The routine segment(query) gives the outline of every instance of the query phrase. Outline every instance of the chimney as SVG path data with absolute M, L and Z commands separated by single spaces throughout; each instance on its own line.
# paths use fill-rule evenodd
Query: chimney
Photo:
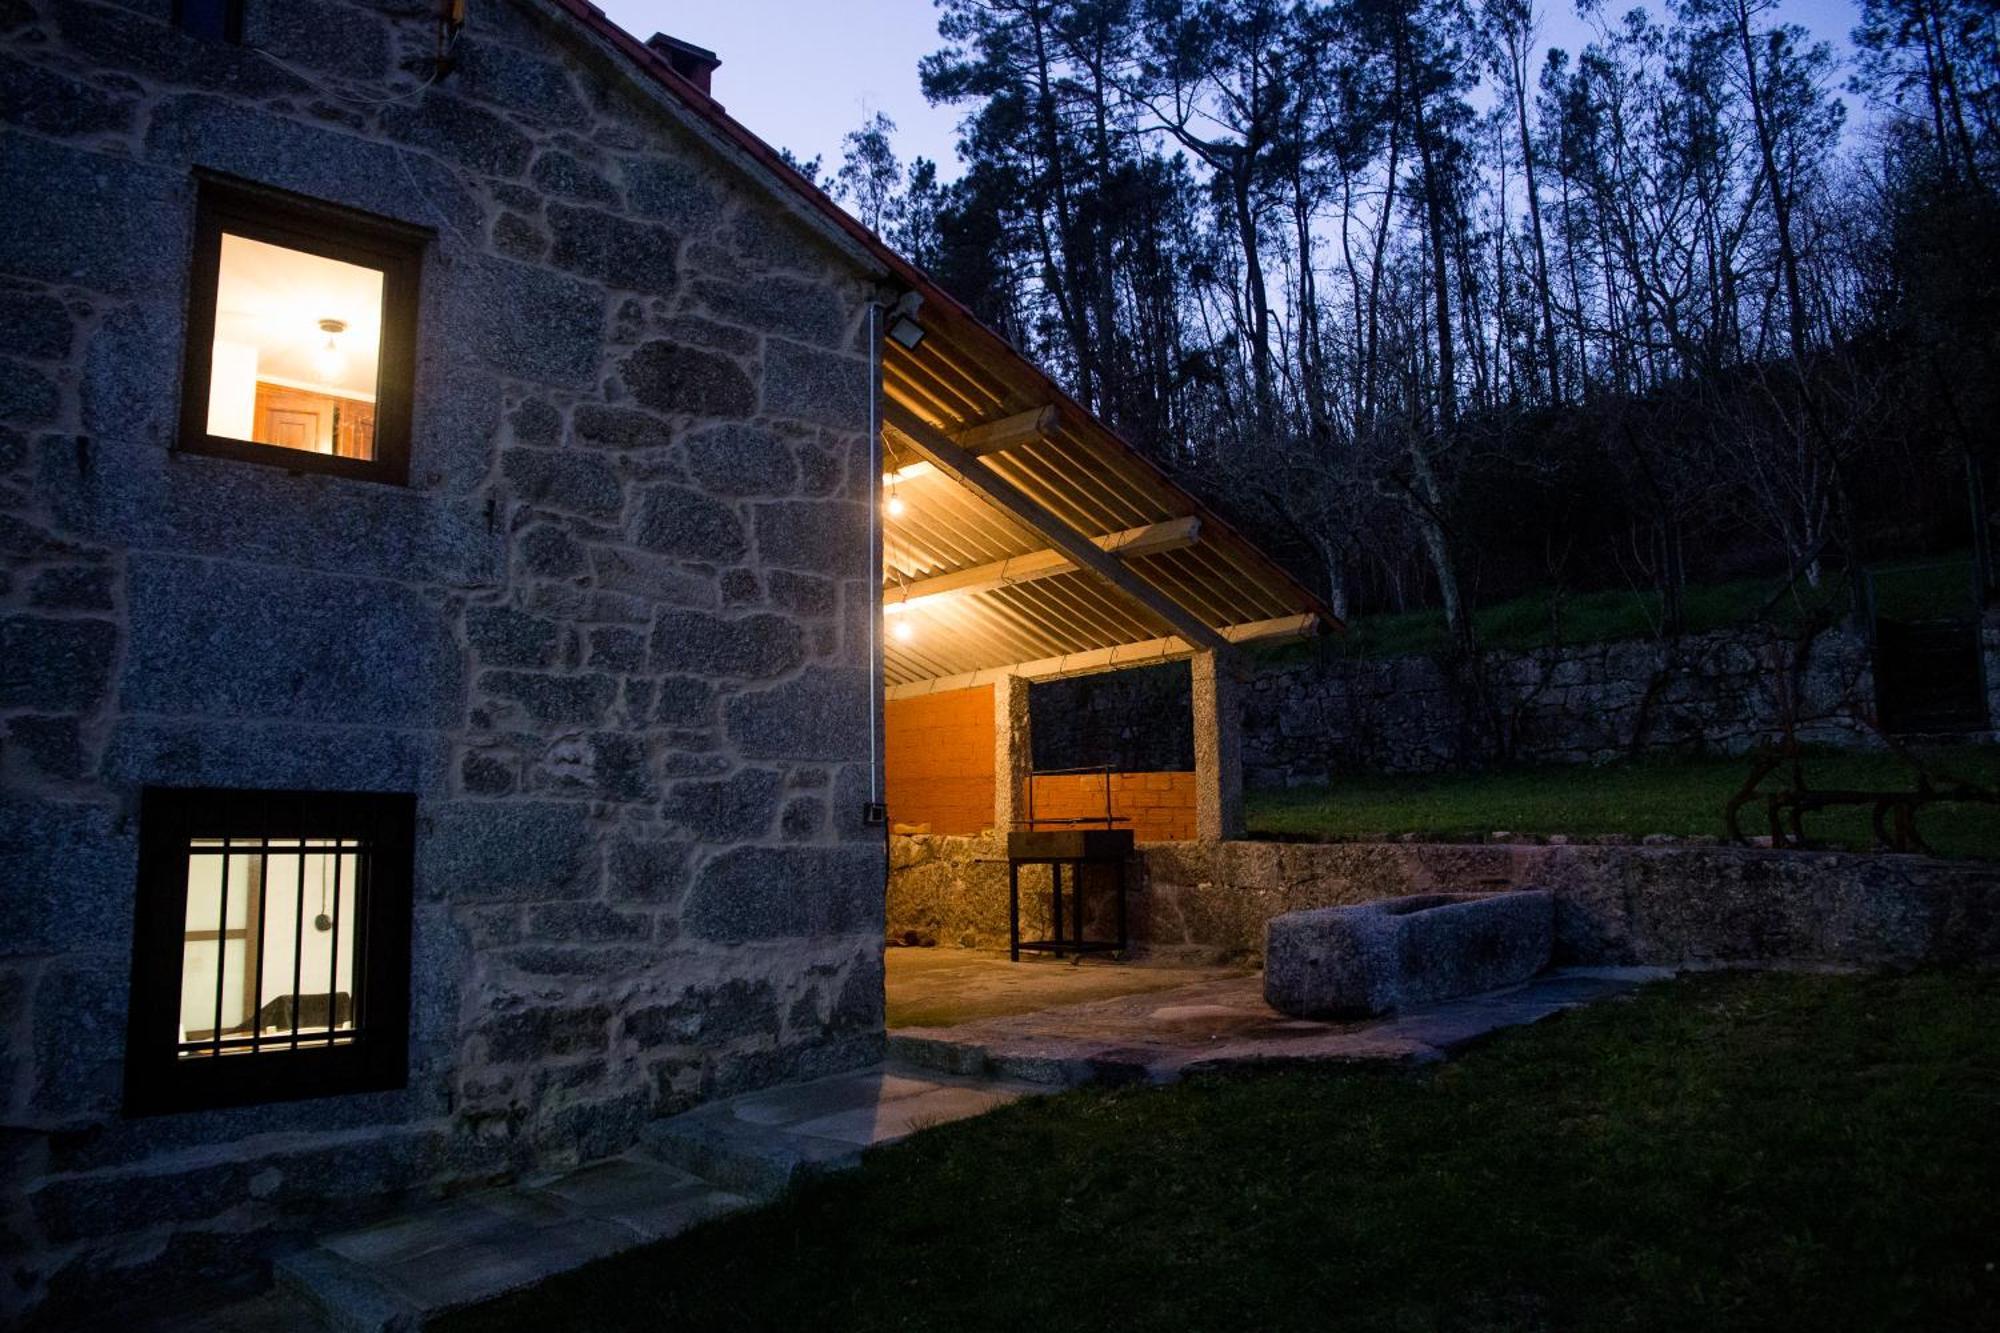
M 673 71 L 692 83 L 705 94 L 711 94 L 711 75 L 721 62 L 714 52 L 662 33 L 656 33 L 646 42 L 647 46 L 666 59 Z

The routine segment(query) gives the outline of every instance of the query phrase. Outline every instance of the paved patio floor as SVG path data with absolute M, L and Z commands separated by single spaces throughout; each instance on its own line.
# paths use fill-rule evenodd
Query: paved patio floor
M 892 1029 L 916 1026 L 939 1027 L 1254 974 L 1247 968 L 1113 960 L 1102 956 L 1058 959 L 1047 955 L 1027 955 L 1016 965 L 1004 951 L 943 947 L 925 948 L 901 947 L 885 951 L 887 1025 Z

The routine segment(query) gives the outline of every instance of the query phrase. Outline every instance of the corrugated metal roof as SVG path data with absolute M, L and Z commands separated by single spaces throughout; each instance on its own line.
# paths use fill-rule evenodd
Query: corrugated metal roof
M 1123 566 L 1217 631 L 1309 612 L 1332 624 L 1324 608 L 1281 568 L 1174 485 L 1099 422 L 1051 392 L 1040 372 L 1024 377 L 985 348 L 967 347 L 967 330 L 951 308 L 926 308 L 918 315 L 928 334 L 915 352 L 885 342 L 883 380 L 886 396 L 948 435 L 1053 403 L 1059 407 L 1055 429 L 1040 439 L 981 457 L 991 472 L 1076 533 L 1096 539 L 1194 515 L 1201 521 L 1194 544 L 1126 558 Z M 1170 637 L 1176 629 L 1125 592 L 1081 569 L 987 590 L 924 599 L 903 612 L 894 605 L 927 579 L 1049 549 L 1049 540 L 941 470 L 920 466 L 922 450 L 892 427 L 884 432 L 885 462 L 899 504 L 883 518 L 885 619 L 907 632 L 884 635 L 885 681 L 894 686 Z

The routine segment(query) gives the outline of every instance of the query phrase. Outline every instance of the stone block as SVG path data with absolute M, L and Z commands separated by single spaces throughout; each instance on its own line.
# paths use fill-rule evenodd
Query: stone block
M 823 499 L 759 504 L 754 507 L 754 527 L 759 555 L 766 564 L 824 575 L 843 576 L 866 575 L 870 565 L 868 506 L 849 502 Z
M 678 283 L 677 259 L 681 238 L 665 225 L 636 221 L 597 209 L 552 202 L 545 211 L 552 242 L 551 262 L 610 287 L 663 296 L 672 294 Z
M 133 828 L 110 807 L 11 798 L 0 805 L 0 956 L 45 955 L 84 949 L 122 947 L 130 931 L 136 840 Z
M 804 659 L 803 633 L 797 624 L 785 617 L 761 612 L 732 618 L 695 610 L 662 610 L 655 622 L 649 654 L 653 670 L 752 680 L 772 679 L 795 669 Z
M 463 337 L 497 370 L 505 374 L 562 385 L 579 385 L 590 379 L 599 365 L 605 321 L 605 294 L 600 287 L 554 272 L 495 258 L 481 258 L 464 266 L 453 304 L 460 317 Z
M 689 233 L 712 226 L 722 202 L 719 191 L 696 167 L 670 156 L 649 156 L 624 160 L 621 170 L 631 211 L 663 222 Z
M 764 407 L 768 413 L 841 429 L 866 430 L 870 411 L 869 365 L 864 359 L 773 337 L 767 340 L 763 382 Z
M 567 675 L 517 670 L 495 670 L 482 673 L 476 681 L 479 691 L 517 705 L 533 721 L 544 724 L 600 724 L 616 694 L 616 679 L 602 674 Z
M 107 749 L 102 771 L 108 781 L 133 786 L 141 784 L 414 792 L 424 795 L 443 791 L 449 756 L 448 741 L 431 731 L 359 726 L 329 728 L 311 723 L 236 722 L 220 719 L 175 720 L 127 716 L 118 721 Z
M 521 533 L 516 543 L 522 571 L 530 577 L 552 579 L 569 579 L 585 573 L 590 569 L 590 559 L 583 546 L 562 526 L 552 523 L 540 523 Z
M 88 712 L 105 697 L 120 636 L 114 622 L 15 614 L 0 617 L 0 709 L 33 709 L 54 713 Z
M 846 934 L 881 935 L 884 863 L 881 848 L 796 846 L 787 848 L 738 847 L 717 854 L 702 867 L 688 895 L 682 918 L 683 929 L 692 937 L 727 944 L 794 938 L 818 938 Z
M 415 100 L 394 103 L 385 108 L 380 119 L 383 131 L 393 138 L 484 175 L 505 178 L 520 177 L 533 152 L 532 141 L 502 116 L 432 87 Z
M 196 164 L 416 225 L 475 233 L 484 230 L 484 212 L 449 166 L 422 153 L 402 152 L 386 144 L 253 109 L 231 100 L 197 93 L 163 98 L 151 115 L 146 142 L 147 156 L 178 171 L 187 164 Z M 162 271 L 183 272 L 186 264 L 184 248 Z M 268 62 L 245 53 L 245 61 L 270 68 Z
M 148 75 L 165 84 L 213 89 L 250 98 L 310 94 L 313 89 L 299 76 L 241 47 L 196 39 L 160 20 L 167 16 L 140 17 L 129 7 L 68 0 L 55 10 L 62 41 L 106 68 Z
M 1554 941 L 1554 898 L 1546 889 L 1496 893 L 1436 893 L 1275 916 L 1266 924 L 1265 997 L 1274 1008 L 1299 1017 L 1332 1018 L 1374 1015 L 1522 982 L 1549 965 Z
M 601 1004 L 572 1007 L 556 1005 L 533 1005 L 489 1016 L 481 1027 L 490 1060 L 506 1063 L 601 1051 L 608 1043 L 611 1012 Z
M 722 781 L 683 781 L 672 787 L 661 807 L 664 818 L 682 825 L 695 839 L 718 843 L 757 841 L 768 835 L 777 807 L 782 782 L 778 773 L 763 769 L 745 769 Z
M 646 840 L 621 837 L 612 843 L 606 855 L 607 892 L 611 901 L 656 904 L 669 904 L 677 901 L 689 883 L 689 846 L 686 842 L 655 839 Z
M 349 79 L 380 81 L 389 70 L 388 29 L 377 15 L 355 5 L 315 0 L 288 0 L 284 4 L 247 6 L 243 15 L 245 45 L 273 54 L 291 64 Z
M 422 807 L 417 852 L 417 891 L 419 898 L 466 902 L 485 900 L 540 901 L 584 897 L 595 888 L 587 806 L 580 803 L 510 800 L 486 802 L 461 802 Z
M 664 485 L 647 488 L 640 495 L 631 538 L 645 549 L 663 555 L 712 563 L 733 563 L 749 550 L 742 523 L 734 508 L 697 490 L 680 486 Z
M 868 717 L 868 673 L 865 669 L 808 667 L 791 680 L 765 690 L 742 693 L 730 699 L 726 709 L 726 731 L 744 756 L 755 759 L 788 759 L 823 762 L 866 758 L 869 750 Z
M 462 39 L 454 54 L 459 66 L 453 73 L 465 94 L 503 109 L 526 121 L 555 126 L 583 126 L 590 115 L 563 65 L 509 45 Z
M 534 504 L 599 519 L 616 518 L 623 508 L 623 486 L 608 461 L 586 453 L 519 448 L 509 448 L 502 453 L 502 472 L 520 498 Z
M 672 431 L 669 423 L 654 414 L 625 408 L 586 404 L 575 409 L 573 430 L 576 443 L 587 447 L 624 450 L 662 447 L 671 443 Z
M 749 376 L 732 358 L 719 354 L 656 339 L 627 356 L 619 367 L 624 382 L 639 404 L 657 411 L 710 417 L 745 418 L 757 411 L 757 391 Z M 865 424 L 866 402 L 862 403 Z
M 643 913 L 617 910 L 600 902 L 561 902 L 538 905 L 529 910 L 527 931 L 533 938 L 555 942 L 591 942 L 642 941 L 651 937 L 653 918 Z
M 543 667 L 554 665 L 559 653 L 559 627 L 554 621 L 503 606 L 476 605 L 467 608 L 465 622 L 467 641 L 482 664 L 507 667 Z
M 67 357 L 74 340 L 74 320 L 63 302 L 53 297 L 29 292 L 0 291 L 0 354 L 34 360 L 61 360 Z M 0 83 L 7 76 L 0 73 Z
M 357 724 L 454 725 L 463 708 L 458 650 L 447 607 L 431 595 L 384 581 L 161 555 L 133 555 L 128 572 L 131 642 L 119 695 L 126 708 L 159 714 L 281 718 Z
M 734 496 L 783 496 L 793 493 L 797 479 L 797 466 L 787 442 L 769 429 L 738 423 L 729 423 L 694 432 L 684 442 L 688 466 L 695 480 L 712 493 Z
M 130 129 L 137 104 L 136 99 L 110 93 L 72 79 L 47 66 L 0 57 L 0 122 L 43 133 L 64 136 L 122 132 Z
M 37 426 L 52 421 L 60 411 L 62 395 L 55 381 L 35 367 L 10 359 L 0 358 L 0 418 L 21 426 Z
M 705 727 L 714 720 L 715 688 L 706 681 L 691 676 L 668 676 L 658 682 L 656 720 L 663 724 L 680 727 Z
M 536 157 L 530 175 L 535 185 L 548 193 L 565 198 L 615 207 L 618 201 L 617 189 L 601 172 L 574 154 L 551 148 L 544 150 Z
M 779 277 L 768 277 L 749 282 L 727 282 L 710 279 L 695 283 L 691 293 L 708 311 L 723 321 L 835 349 L 844 343 L 851 315 L 840 295 L 822 283 Z
M 734 978 L 714 986 L 692 986 L 670 1002 L 639 1006 L 623 1016 L 620 1027 L 621 1035 L 644 1051 L 662 1047 L 699 1044 L 712 1047 L 749 1037 L 761 1036 L 776 1040 L 781 1028 L 776 992 L 769 981 Z

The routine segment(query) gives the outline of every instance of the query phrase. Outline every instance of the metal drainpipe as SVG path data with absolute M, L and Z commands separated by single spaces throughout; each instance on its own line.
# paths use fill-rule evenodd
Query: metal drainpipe
M 880 823 L 887 828 L 882 767 L 882 741 L 879 714 L 883 684 L 881 636 L 882 617 L 879 590 L 881 582 L 882 534 L 880 529 L 882 460 L 881 414 L 882 338 L 881 326 L 882 308 L 880 300 L 871 300 L 868 309 L 871 373 L 869 379 L 869 513 L 871 593 L 873 597 L 869 627 L 869 795 L 863 823 Z

